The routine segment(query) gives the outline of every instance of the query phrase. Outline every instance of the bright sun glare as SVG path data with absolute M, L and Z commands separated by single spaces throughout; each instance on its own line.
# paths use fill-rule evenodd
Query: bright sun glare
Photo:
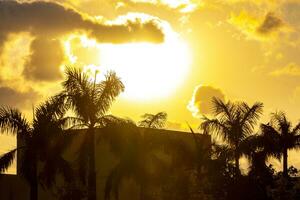
M 94 77 L 93 72 L 97 70 L 99 72 L 97 76 L 97 81 L 103 80 L 103 75 L 106 71 L 111 70 L 115 71 L 125 85 L 125 92 L 120 96 L 133 100 L 151 100 L 164 98 L 175 92 L 176 88 L 180 86 L 185 79 L 189 69 L 190 61 L 188 49 L 187 45 L 181 40 L 175 32 L 168 31 L 164 43 L 160 44 L 142 43 L 131 43 L 118 45 L 112 44 L 99 44 L 99 59 L 101 64 L 99 67 L 92 64 L 84 67 L 84 71 L 92 72 L 91 79 Z M 85 38 L 81 40 L 85 45 L 93 45 L 91 41 Z

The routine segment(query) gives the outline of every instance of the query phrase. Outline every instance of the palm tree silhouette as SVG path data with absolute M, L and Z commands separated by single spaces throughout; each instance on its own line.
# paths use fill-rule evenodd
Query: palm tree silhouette
M 27 180 L 30 185 L 30 200 L 38 200 L 38 184 L 49 187 L 55 182 L 57 173 L 62 173 L 66 180 L 70 181 L 72 178 L 72 171 L 67 161 L 61 156 L 70 141 L 70 138 L 66 138 L 66 133 L 64 129 L 68 123 L 68 118 L 63 118 L 64 110 L 56 100 L 50 98 L 46 103 L 42 104 L 36 109 L 34 119 L 31 125 L 18 109 L 7 107 L 0 107 L 0 131 L 5 133 L 16 134 L 18 138 L 22 140 L 22 145 L 1 156 L 0 161 L 0 172 L 4 172 L 12 164 L 17 152 L 21 154 L 19 163 L 21 164 L 19 173 Z M 38 168 L 38 163 L 40 167 Z
M 249 136 L 253 133 L 253 129 L 259 118 L 262 113 L 263 104 L 258 102 L 253 104 L 251 107 L 245 102 L 237 103 L 233 103 L 229 101 L 226 103 L 219 99 L 213 97 L 213 113 L 215 117 L 214 119 L 210 119 L 205 116 L 203 117 L 203 121 L 199 128 L 204 129 L 204 133 L 209 133 L 207 132 L 212 131 L 222 138 L 234 151 L 235 169 L 236 175 L 240 175 L 240 167 L 239 160 L 243 153 L 242 144 L 248 136 Z
M 88 200 L 96 200 L 96 183 L 95 160 L 95 129 L 98 128 L 104 127 L 109 120 L 113 118 L 113 117 L 106 114 L 112 103 L 119 94 L 124 91 L 124 85 L 114 72 L 108 72 L 105 76 L 105 80 L 98 83 L 96 81 L 96 72 L 95 74 L 95 78 L 93 82 L 90 81 L 87 74 L 83 73 L 81 69 L 71 68 L 66 68 L 65 72 L 66 76 L 66 79 L 63 83 L 63 91 L 57 97 L 64 100 L 64 104 L 66 109 L 70 108 L 77 115 L 73 119 L 74 128 L 87 128 L 86 136 L 79 152 L 78 160 L 80 173 L 83 181 L 85 181 L 86 177 L 86 172 L 87 170 Z
M 288 150 L 296 149 L 300 147 L 300 122 L 293 128 L 292 129 L 292 124 L 287 118 L 284 112 L 280 111 L 281 112 L 272 113 L 270 122 L 267 124 L 261 124 L 262 134 L 267 135 L 271 138 L 273 142 L 272 146 L 274 146 L 278 148 L 274 151 L 281 154 L 283 158 L 283 174 L 286 178 L 288 175 Z
M 250 161 L 250 168 L 249 175 L 256 177 L 269 177 L 272 175 L 270 170 L 266 164 L 267 161 L 272 157 L 278 159 L 280 159 L 280 148 L 277 144 L 277 142 L 276 138 L 274 138 L 272 133 L 267 132 L 263 131 L 265 126 L 261 124 L 261 128 L 260 126 L 261 133 L 259 134 L 252 135 L 247 138 L 243 144 L 244 154 Z
M 167 113 L 163 112 L 159 112 L 156 114 L 152 114 L 146 113 L 143 115 L 142 116 L 143 120 L 139 121 L 138 124 L 140 127 L 153 128 L 160 128 L 164 127 L 165 124 L 167 119 Z

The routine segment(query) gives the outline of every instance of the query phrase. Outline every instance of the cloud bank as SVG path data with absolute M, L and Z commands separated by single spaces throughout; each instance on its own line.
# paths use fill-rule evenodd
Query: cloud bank
M 88 35 L 94 38 L 99 42 L 105 42 L 116 43 L 140 41 L 162 42 L 165 37 L 155 21 L 151 20 L 147 22 L 143 23 L 139 20 L 132 21 L 128 21 L 123 24 L 110 24 L 100 23 L 89 16 L 81 13 L 73 9 L 65 7 L 56 3 L 40 1 L 29 3 L 22 3 L 15 1 L 0 1 L 0 17 L 1 21 L 0 28 L 2 35 L 19 32 L 29 32 L 34 35 L 41 35 L 52 38 L 77 31 L 83 31 Z
M 60 38 L 67 35 L 74 34 L 83 34 L 90 38 L 94 39 L 100 43 L 121 43 L 147 41 L 155 43 L 163 42 L 164 38 L 164 34 L 158 24 L 154 19 L 143 21 L 139 19 L 125 20 L 121 23 L 115 24 L 111 23 L 107 23 L 103 20 L 96 20 L 88 15 L 57 3 L 41 1 L 27 2 L 23 3 L 16 1 L 0 1 L 0 59 L 3 52 L 4 43 L 8 40 L 10 34 L 16 34 L 29 33 L 33 39 L 30 48 L 29 56 L 27 56 L 23 74 L 27 79 L 38 81 L 51 81 L 58 80 L 62 76 L 59 68 L 64 60 L 64 50 Z
M 10 106 L 15 107 L 22 107 L 27 105 L 27 103 L 31 104 L 38 98 L 38 94 L 32 90 L 31 90 L 24 92 L 19 92 L 9 87 L 0 87 L 0 105 Z
M 0 82 L 0 104 L 15 106 L 23 106 L 27 101 L 33 103 L 40 98 L 47 98 L 46 91 L 51 90 L 55 91 L 57 83 L 62 77 L 61 66 L 66 63 L 66 51 L 64 45 L 65 40 L 73 35 L 86 37 L 94 40 L 99 43 L 116 43 L 143 42 L 160 43 L 164 41 L 164 34 L 159 21 L 153 18 L 140 19 L 139 17 L 128 19 L 126 17 L 121 21 L 109 21 L 102 17 L 95 17 L 79 11 L 64 4 L 55 3 L 51 1 L 4 1 L 0 0 L 0 76 L 3 79 Z

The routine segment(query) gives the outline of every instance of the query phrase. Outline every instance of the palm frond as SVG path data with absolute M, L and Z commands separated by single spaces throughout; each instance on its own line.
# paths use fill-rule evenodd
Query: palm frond
M 138 121 L 139 126 L 149 128 L 161 128 L 165 125 L 167 118 L 167 113 L 163 112 L 160 112 L 156 114 L 151 114 L 147 113 L 143 115 L 142 114 L 143 121 L 142 119 L 139 123 Z
M 253 129 L 257 122 L 259 118 L 263 111 L 263 104 L 258 102 L 256 103 L 251 107 L 249 107 L 244 101 L 241 105 L 241 107 L 243 115 L 241 121 L 241 125 L 247 133 L 251 134 Z
M 60 120 L 60 121 L 62 125 L 65 129 L 80 129 L 88 127 L 88 124 L 86 124 L 84 119 L 79 117 L 65 117 L 61 119 Z
M 16 148 L 4 154 L 0 157 L 0 173 L 2 173 L 6 171 L 12 164 L 14 160 L 18 149 Z
M 293 129 L 291 132 L 291 134 L 295 136 L 299 136 L 300 134 L 300 121 Z
M 202 119 L 203 121 L 200 125 L 200 129 L 204 130 L 205 133 L 209 133 L 211 132 L 224 139 L 228 139 L 229 135 L 229 130 L 224 123 L 222 123 L 217 119 L 210 119 L 205 116 L 204 115 Z
M 86 93 L 91 86 L 91 84 L 89 81 L 88 77 L 80 68 L 70 67 L 66 67 L 65 72 L 66 79 L 65 80 L 62 85 L 68 93 L 73 93 L 71 94 L 77 93 L 81 95 L 84 93 Z
M 0 131 L 2 132 L 14 134 L 19 134 L 19 135 L 24 137 L 28 136 L 31 129 L 30 125 L 20 111 L 16 109 L 8 107 L 0 107 Z
M 103 128 L 103 127 L 123 124 L 129 124 L 136 125 L 134 121 L 128 118 L 126 119 L 127 118 L 122 118 L 112 115 L 105 115 L 97 119 L 96 123 L 97 123 L 96 127 L 94 128 Z
M 119 77 L 117 77 L 116 73 L 112 71 L 109 71 L 105 76 L 105 80 L 101 82 L 96 85 L 95 97 L 96 101 L 95 102 L 95 106 L 98 108 L 96 114 L 99 116 L 103 116 L 107 112 L 110 107 L 112 103 L 119 94 L 124 91 L 124 86 L 122 82 Z
M 218 118 L 222 118 L 222 120 L 233 121 L 234 117 L 233 115 L 235 110 L 236 110 L 235 105 L 229 101 L 226 103 L 225 104 L 222 100 L 215 97 L 212 98 L 213 107 L 213 111 L 214 115 L 220 117 Z
M 279 130 L 283 133 L 286 133 L 290 131 L 291 123 L 287 120 L 286 115 L 283 111 L 277 111 L 279 112 L 271 113 L 271 122 L 270 120 L 271 125 L 278 129 Z

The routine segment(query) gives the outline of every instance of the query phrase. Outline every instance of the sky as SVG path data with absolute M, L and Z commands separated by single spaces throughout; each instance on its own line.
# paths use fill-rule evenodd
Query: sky
M 300 40 L 300 0 L 79 0 L 23 1 L 0 0 L 0 104 L 19 108 L 30 120 L 32 116 L 32 107 L 60 91 L 64 68 L 68 66 L 81 67 L 86 73 L 100 72 L 96 79 L 100 81 L 107 70 L 115 70 L 125 85 L 125 91 L 112 106 L 111 113 L 118 116 L 131 118 L 138 121 L 143 113 L 168 112 L 167 128 L 185 130 L 187 121 L 195 130 L 201 122 L 199 118 L 202 114 L 211 115 L 211 97 L 215 96 L 224 100 L 243 101 L 252 104 L 257 101 L 264 103 L 264 113 L 260 122 L 268 122 L 271 113 L 280 110 L 285 111 L 290 120 L 295 124 L 300 118 Z M 0 153 L 5 152 L 15 145 L 15 139 L 9 136 L 0 136 Z M 300 168 L 300 158 L 292 151 L 289 157 L 290 164 Z M 274 164 L 279 166 L 279 161 Z

